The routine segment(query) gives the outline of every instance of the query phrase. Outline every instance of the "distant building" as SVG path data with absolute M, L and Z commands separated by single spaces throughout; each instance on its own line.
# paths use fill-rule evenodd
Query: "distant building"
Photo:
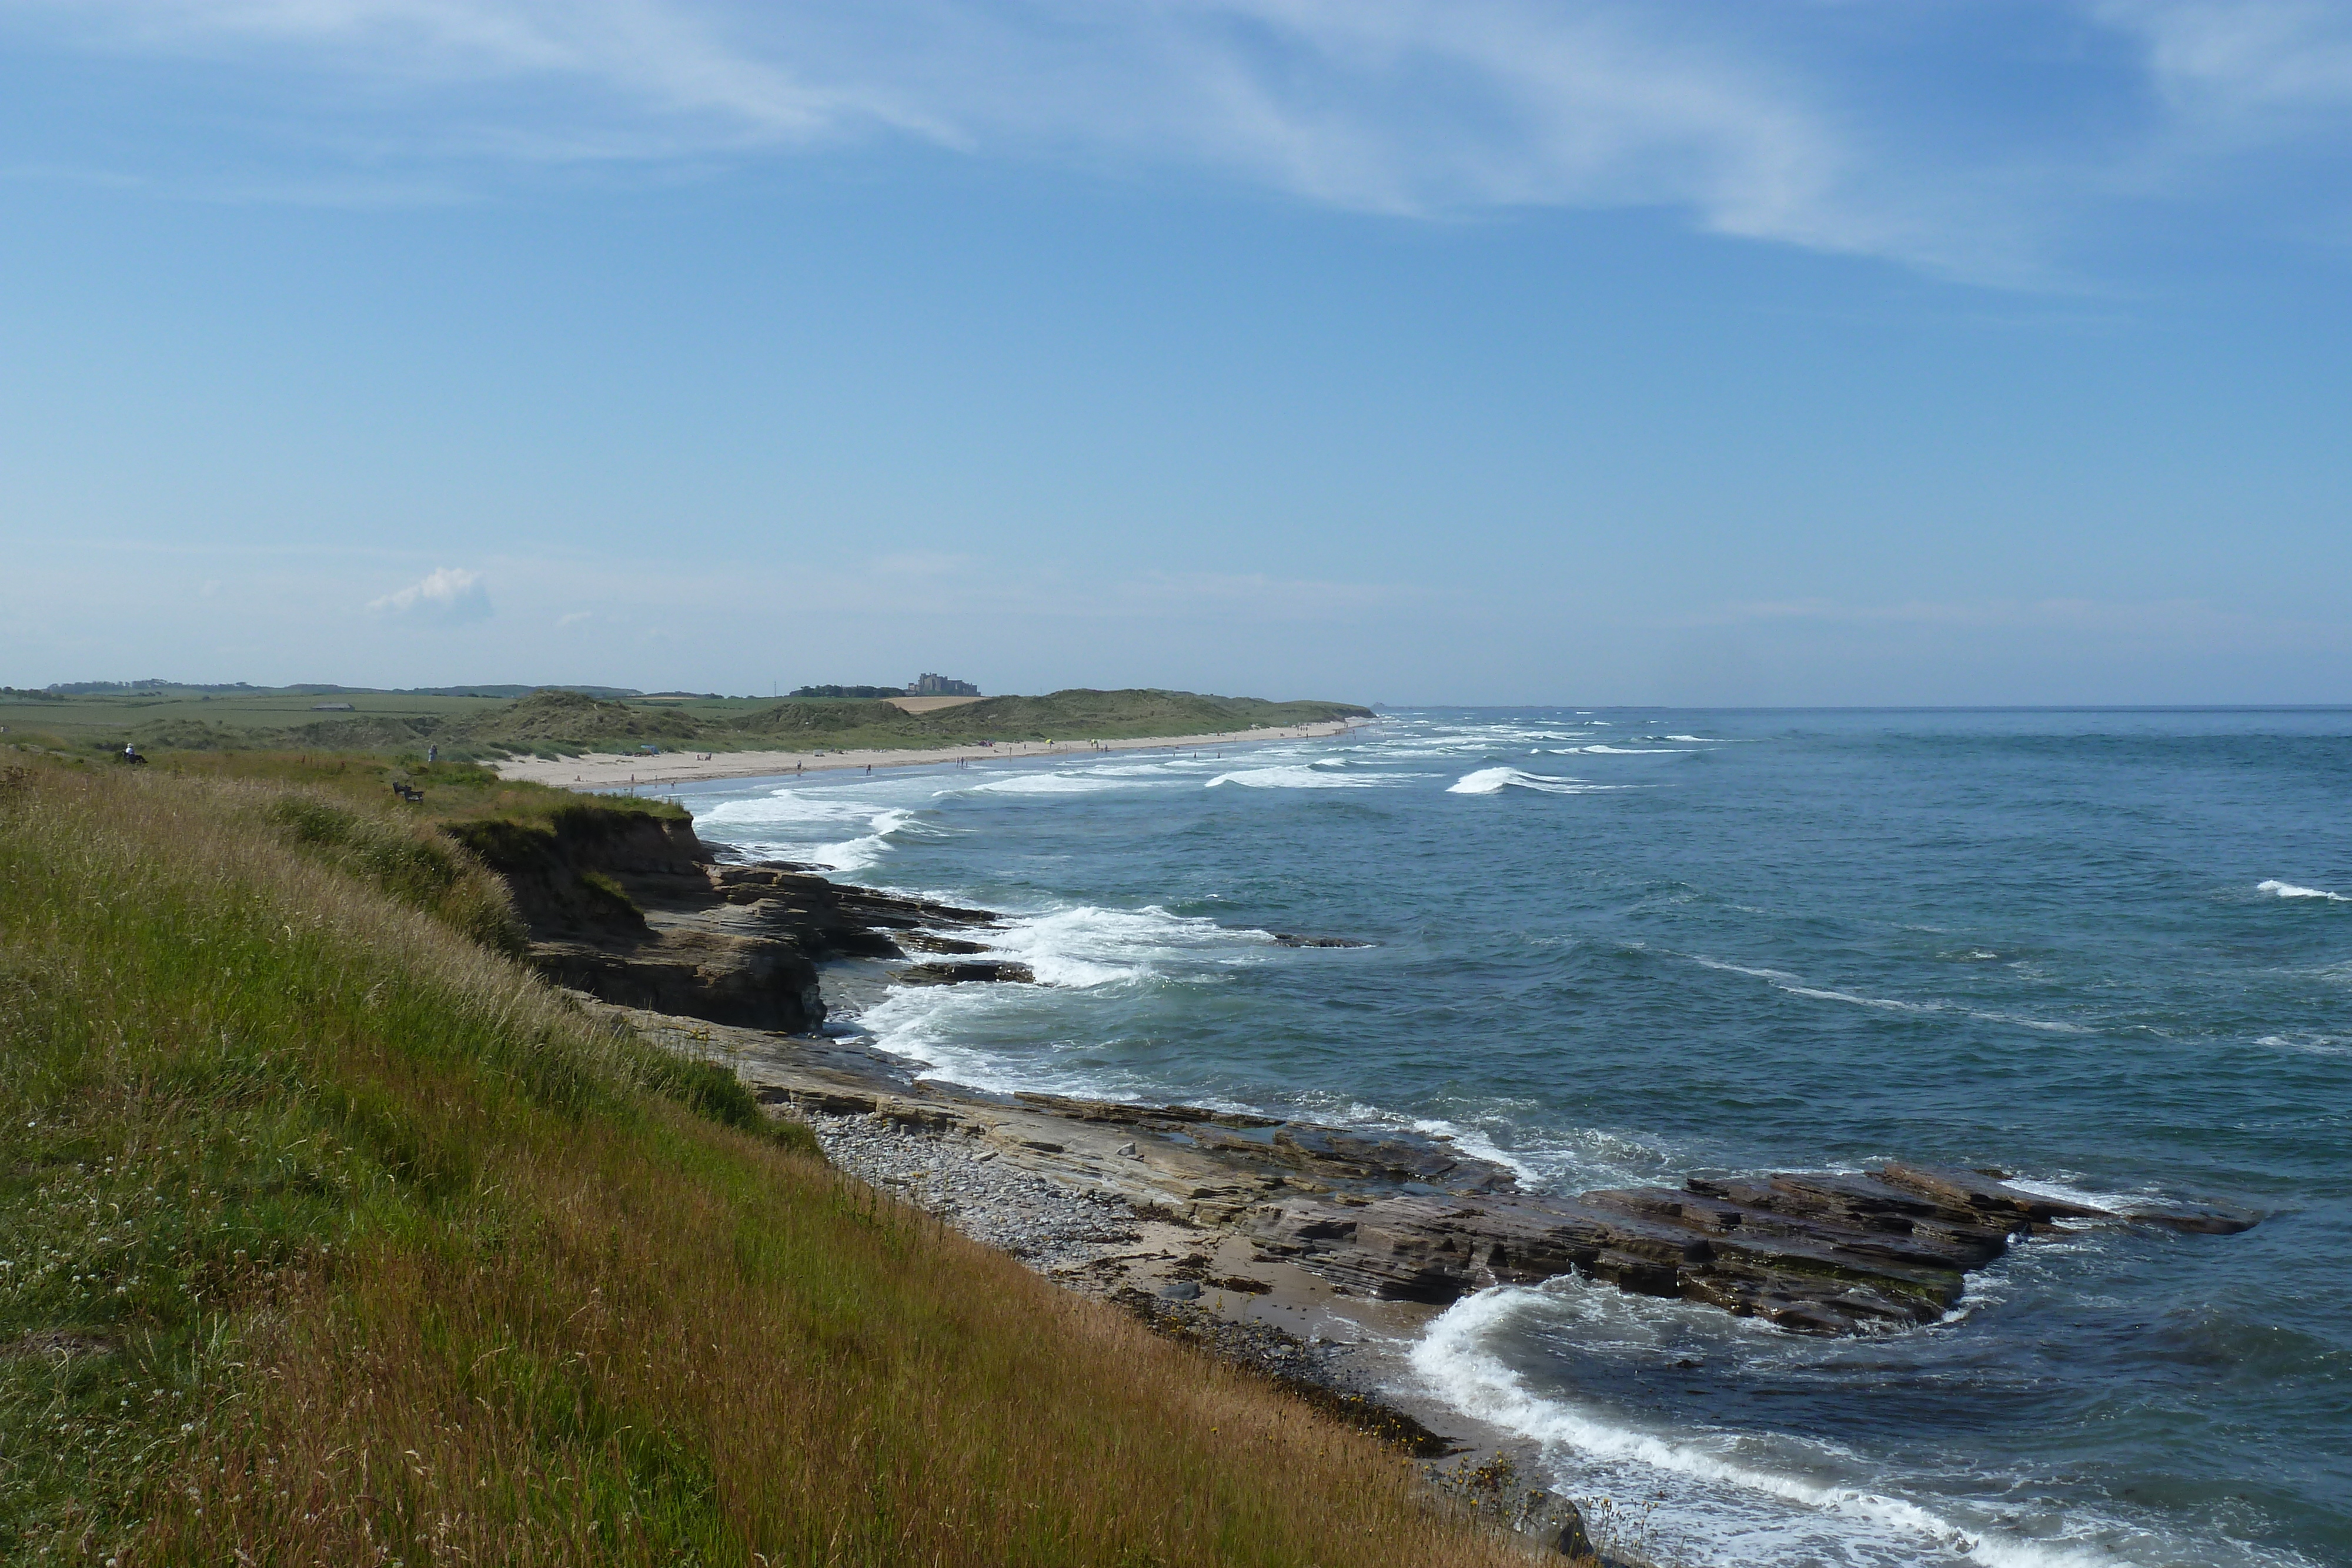
M 926 672 L 907 686 L 905 695 L 925 696 L 941 695 L 977 696 L 982 695 L 976 685 Z

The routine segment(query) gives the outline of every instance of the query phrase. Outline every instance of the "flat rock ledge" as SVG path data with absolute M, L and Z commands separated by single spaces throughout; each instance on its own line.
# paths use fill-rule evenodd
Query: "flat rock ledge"
M 997 1096 L 914 1078 L 914 1070 L 849 1041 L 782 1036 L 645 1014 L 625 1014 L 639 1029 L 677 1048 L 729 1061 L 764 1103 L 816 1125 L 863 1175 L 870 1136 L 919 1135 L 928 1175 L 874 1168 L 933 1213 L 964 1215 L 977 1194 L 990 1195 L 965 1228 L 1052 1271 L 1098 1264 L 1102 1255 L 1063 1254 L 1036 1237 L 1120 1246 L 1121 1228 L 1153 1222 L 1188 1238 L 1173 1258 L 1166 1235 L 1098 1281 L 1104 1291 L 1219 1286 L 1229 1295 L 1271 1294 L 1306 1276 L 1328 1296 L 1439 1307 L 1483 1288 L 1576 1275 L 1635 1293 L 1699 1301 L 1801 1333 L 1835 1334 L 1933 1323 L 1958 1304 L 1969 1273 L 2041 1235 L 2086 1225 L 2146 1226 L 2217 1237 L 2249 1229 L 2260 1216 L 2218 1205 L 2114 1211 L 2038 1194 L 1990 1172 L 1896 1161 L 1863 1173 L 1784 1173 L 1560 1196 L 1522 1192 L 1513 1171 L 1420 1132 L 1345 1129 L 1205 1107 L 1122 1103 L 1034 1093 Z M 1190 1273 L 1168 1267 L 1197 1253 L 1210 1260 Z M 1044 1229 L 1023 1230 L 1030 1216 L 1051 1216 Z
M 2117 1211 L 2066 1202 L 2013 1185 L 2000 1173 L 1891 1162 L 1869 1173 L 1790 1173 L 1558 1197 L 1520 1192 L 1513 1171 L 1419 1132 L 1346 1129 L 1206 1107 L 1131 1104 L 1032 1093 L 1003 1095 L 920 1079 L 921 1064 L 894 1059 L 853 1038 L 787 1034 L 612 1006 L 579 999 L 664 1048 L 730 1065 L 771 1113 L 807 1123 L 835 1165 L 1072 1290 L 1118 1304 L 1167 1333 L 1252 1370 L 1419 1457 L 1437 1490 L 1526 1536 L 1551 1559 L 1602 1564 L 1574 1501 L 1521 1483 L 1539 1458 L 1528 1445 L 1465 1419 L 1416 1389 L 1403 1356 L 1442 1306 L 1482 1287 L 1573 1274 L 1637 1292 L 1691 1299 L 1811 1335 L 1901 1329 L 1934 1322 L 1958 1302 L 1968 1271 L 2038 1236 L 2088 1225 L 2146 1226 L 2221 1236 L 2251 1228 L 2260 1216 L 2218 1206 Z

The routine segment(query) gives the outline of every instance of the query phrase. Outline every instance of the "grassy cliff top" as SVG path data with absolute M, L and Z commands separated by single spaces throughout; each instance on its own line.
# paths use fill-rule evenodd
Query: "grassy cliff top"
M 1111 739 L 1275 727 L 1370 714 L 1363 706 L 1328 701 L 1276 702 L 1154 689 L 1097 690 L 1076 688 L 1041 696 L 1000 696 L 917 714 L 879 700 L 821 698 L 613 697 L 548 688 L 518 698 L 380 693 L 335 694 L 352 712 L 319 712 L 313 693 L 224 694 L 173 690 L 55 698 L 37 694 L 0 694 L 0 742 L 22 741 L 89 755 L 136 744 L 147 752 L 339 751 L 400 757 L 436 746 L 444 758 L 461 759 L 517 754 L 560 755 L 632 750 L 644 746 L 707 750 L 925 747 L 997 739 Z
M 267 779 L 83 766 L 0 751 L 0 1562 L 964 1565 L 1464 1565 L 1525 1562 L 1525 1551 L 1435 1511 L 1404 1458 L 834 1172 L 769 1124 L 729 1072 L 691 1066 L 609 1030 L 467 931 L 462 895 L 479 868 L 419 861 L 430 823 Z

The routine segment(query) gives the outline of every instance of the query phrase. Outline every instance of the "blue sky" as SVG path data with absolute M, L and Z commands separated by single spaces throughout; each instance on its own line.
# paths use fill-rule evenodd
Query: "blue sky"
M 2352 5 L 2313 0 L 1690 0 L 1675 5 L 1446 0 L 0 0 L 0 683 L 139 677 L 397 685 L 539 679 L 739 692 L 947 671 L 994 691 L 1137 684 L 1389 701 L 1743 704 L 2351 701 Z

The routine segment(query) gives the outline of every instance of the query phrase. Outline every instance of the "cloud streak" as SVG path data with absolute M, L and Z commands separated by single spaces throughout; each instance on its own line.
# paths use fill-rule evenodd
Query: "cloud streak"
M 2057 209 L 2167 186 L 2167 158 L 2223 131 L 2243 143 L 2314 134 L 2352 107 L 2352 20 L 2316 0 L 2108 0 L 2005 13 L 2011 55 L 1981 67 L 1996 77 L 2048 50 L 2050 29 L 2087 30 L 2132 80 L 2077 85 L 2137 91 L 2147 119 L 2120 138 L 2077 145 L 2054 128 L 2041 144 L 1906 122 L 1897 81 L 1946 76 L 1938 12 L 1866 0 L 1834 7 L 1706 0 L 1668 7 L 1607 0 L 0 0 L 0 25 L 83 52 L 177 56 L 305 83 L 323 76 L 362 85 L 368 136 L 412 159 L 530 164 L 757 156 L 878 138 L 907 138 L 982 155 L 1213 169 L 1318 204 L 1427 217 L 1527 206 L 1675 208 L 1715 233 L 1900 261 L 1935 272 L 2012 283 L 2035 277 Z M 285 93 L 289 133 L 333 139 L 318 93 Z
M 487 620 L 494 612 L 478 573 L 457 568 L 438 568 L 418 582 L 376 599 L 368 604 L 370 613 L 454 625 Z

